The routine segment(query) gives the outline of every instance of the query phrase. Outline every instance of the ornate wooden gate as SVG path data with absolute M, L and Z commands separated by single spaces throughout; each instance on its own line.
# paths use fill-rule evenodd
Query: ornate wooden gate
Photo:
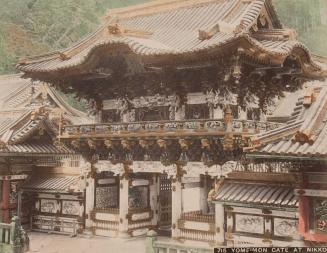
M 159 182 L 159 217 L 158 224 L 159 230 L 167 229 L 170 230 L 171 224 L 172 214 L 171 216 L 172 210 L 172 194 L 171 179 L 169 179 L 167 175 L 160 175 Z

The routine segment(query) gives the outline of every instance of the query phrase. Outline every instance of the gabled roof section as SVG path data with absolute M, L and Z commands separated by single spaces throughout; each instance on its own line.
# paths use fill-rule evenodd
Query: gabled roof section
M 8 76 L 0 76 L 0 151 L 1 155 L 9 153 L 13 154 L 20 153 L 37 153 L 68 154 L 75 153 L 65 147 L 59 148 L 53 145 L 52 140 L 45 142 L 36 142 L 30 139 L 40 131 L 45 131 L 51 138 L 55 138 L 58 133 L 59 125 L 59 121 L 67 121 L 70 123 L 88 123 L 89 121 L 85 114 L 73 108 L 57 93 L 55 89 L 51 88 L 47 85 L 39 82 L 32 83 L 31 80 L 21 78 L 20 75 L 10 75 Z
M 265 155 L 269 155 L 308 157 L 318 157 L 322 158 L 327 156 L 327 82 L 315 82 L 308 84 L 303 96 L 298 101 L 293 113 L 293 118 L 284 126 L 252 137 L 252 145 L 251 149 L 253 153 L 258 154 L 258 156 Z
M 0 118 L 5 118 L 16 117 L 15 115 L 44 106 L 50 110 L 50 118 L 57 117 L 62 114 L 64 118 L 68 120 L 72 123 L 89 123 L 90 121 L 86 114 L 72 107 L 57 91 L 57 90 L 45 83 L 36 81 L 32 82 L 31 79 L 27 79 L 21 78 L 21 73 L 16 75 L 0 76 Z
M 165 56 L 182 56 L 203 53 L 209 54 L 213 50 L 221 49 L 222 54 L 224 46 L 242 47 L 245 54 L 258 60 L 267 63 L 282 64 L 288 56 L 295 55 L 299 57 L 306 72 L 316 75 L 327 75 L 326 68 L 326 60 L 319 62 L 314 59 L 307 48 L 296 40 L 294 31 L 287 29 L 283 29 L 270 0 L 161 0 L 150 3 L 144 4 L 119 9 L 110 10 L 104 19 L 104 23 L 95 33 L 68 49 L 19 61 L 16 67 L 27 74 L 38 73 L 57 73 L 64 70 L 76 70 L 96 61 L 95 55 L 100 54 L 101 49 L 115 52 L 119 48 L 142 57 L 146 60 L 151 61 L 151 57 L 156 57 L 158 61 Z
M 59 147 L 55 146 L 53 140 L 58 134 L 58 128 L 49 118 L 48 111 L 46 111 L 44 107 L 40 107 L 40 108 L 32 110 L 20 111 L 19 113 L 15 113 L 16 118 L 12 118 L 10 114 L 6 117 L 2 117 L 0 121 L 0 156 L 7 155 L 30 154 L 37 155 L 52 154 L 50 155 L 72 154 L 76 153 L 63 145 Z M 38 136 L 48 136 L 38 140 L 32 137 L 37 135 Z M 5 115 L 0 113 L 1 117 Z
M 44 122 L 48 116 L 42 107 L 37 110 L 30 110 L 25 112 L 21 114 L 21 116 L 12 121 L 12 123 L 6 127 L 4 127 L 2 132 L 0 132 L 1 137 L 0 140 L 3 144 L 14 144 L 21 143 L 34 133 L 35 131 L 40 129 L 44 127 Z

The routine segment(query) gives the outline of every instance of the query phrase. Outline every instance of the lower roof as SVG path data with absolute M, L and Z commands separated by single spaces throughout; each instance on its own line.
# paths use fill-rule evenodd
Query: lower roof
M 80 181 L 80 176 L 74 175 L 54 175 L 49 174 L 51 175 L 34 175 L 29 178 L 21 188 L 25 191 L 34 191 L 43 192 L 64 193 L 79 192 L 78 185 L 79 179 Z
M 218 202 L 231 203 L 247 204 L 252 206 L 267 206 L 279 208 L 298 208 L 298 197 L 294 195 L 294 188 L 288 185 L 284 185 L 257 183 L 250 183 L 231 181 L 225 181 L 218 191 L 214 200 Z
M 0 152 L 0 156 L 15 155 L 23 155 L 27 154 L 34 155 L 64 155 L 71 154 L 72 156 L 76 152 L 72 150 L 66 147 L 67 146 L 58 147 L 53 144 L 49 143 L 43 143 L 31 142 L 29 143 L 9 145 L 8 145 L 3 149 Z

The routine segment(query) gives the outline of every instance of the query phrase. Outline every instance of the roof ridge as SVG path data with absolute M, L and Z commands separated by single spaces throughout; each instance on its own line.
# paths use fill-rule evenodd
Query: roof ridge
M 154 14 L 160 12 L 179 9 L 180 8 L 185 8 L 198 5 L 214 2 L 218 2 L 223 0 L 155 0 L 157 1 L 152 1 L 129 6 L 125 7 L 110 9 L 104 17 L 103 19 L 105 22 L 110 20 L 112 18 L 116 18 L 118 17 L 123 18 L 139 16 L 150 14 Z M 249 1 L 256 1 L 254 0 L 246 0 Z M 244 0 L 238 0 L 243 2 Z M 127 14 L 130 15 L 123 16 Z

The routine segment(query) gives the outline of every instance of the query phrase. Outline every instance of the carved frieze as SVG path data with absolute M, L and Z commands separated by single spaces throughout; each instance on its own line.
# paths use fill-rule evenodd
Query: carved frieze
M 168 166 L 164 166 L 161 162 L 151 161 L 143 161 L 137 162 L 138 161 L 134 162 L 133 163 L 131 167 L 134 173 L 140 173 L 144 172 L 153 173 L 157 173 L 164 174 L 164 173 L 168 174 L 169 177 L 175 177 L 177 173 L 177 166 L 174 164 L 172 164 Z
M 296 236 L 298 233 L 297 234 L 298 221 L 296 220 L 285 219 L 279 218 L 274 218 L 274 234 L 275 236 L 290 237 Z
M 124 166 L 122 163 L 114 164 L 113 164 L 109 161 L 99 161 L 94 165 L 97 170 L 97 173 L 106 172 L 112 172 L 115 176 L 122 175 L 123 175 L 125 171 L 124 170 Z
M 263 234 L 264 232 L 264 217 L 260 216 L 245 215 L 237 214 L 235 216 L 235 222 L 236 226 L 235 228 L 236 232 L 243 232 L 248 233 Z

